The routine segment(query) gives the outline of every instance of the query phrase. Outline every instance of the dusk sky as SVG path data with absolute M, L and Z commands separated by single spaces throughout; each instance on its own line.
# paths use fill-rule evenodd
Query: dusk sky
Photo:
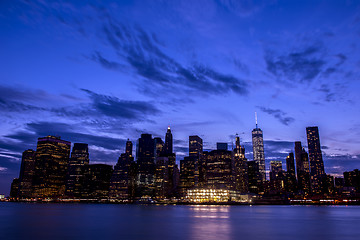
M 263 130 L 266 164 L 268 170 L 270 160 L 282 160 L 285 169 L 285 156 L 294 149 L 294 141 L 300 141 L 306 146 L 306 126 L 318 126 L 324 159 L 325 171 L 336 176 L 360 166 L 360 1 L 280 1 L 224 0 L 168 1 L 164 0 L 104 1 L 54 1 L 36 0 L 28 1 L 2 0 L 0 6 L 0 194 L 9 194 L 11 180 L 19 174 L 22 152 L 27 149 L 36 149 L 37 138 L 55 134 L 68 141 L 89 143 L 90 163 L 106 163 L 114 165 L 124 149 L 127 137 L 135 143 L 141 132 L 164 138 L 168 125 L 171 125 L 178 162 L 188 153 L 188 135 L 198 135 L 204 139 L 204 149 L 216 149 L 216 142 L 228 142 L 230 147 L 236 133 L 241 137 L 248 159 L 252 160 L 251 130 L 255 127 L 254 113 L 257 112 L 259 127 Z

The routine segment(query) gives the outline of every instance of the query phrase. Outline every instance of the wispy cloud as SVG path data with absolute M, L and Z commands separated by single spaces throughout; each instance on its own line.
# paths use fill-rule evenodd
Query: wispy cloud
M 295 119 L 286 115 L 288 114 L 279 109 L 274 109 L 258 106 L 258 108 L 264 112 L 269 114 L 270 115 L 271 115 L 280 121 L 282 124 L 287 125 L 288 125 L 295 121 Z

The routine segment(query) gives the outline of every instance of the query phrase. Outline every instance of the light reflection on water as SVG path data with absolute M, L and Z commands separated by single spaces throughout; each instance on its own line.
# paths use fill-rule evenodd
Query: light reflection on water
M 191 217 L 196 218 L 192 221 L 191 230 L 191 237 L 194 239 L 220 239 L 224 240 L 231 239 L 231 226 L 229 221 L 230 215 L 230 206 L 220 206 L 202 205 L 197 206 L 190 206 Z
M 74 239 L 98 240 L 103 239 L 124 239 L 128 240 L 137 239 L 155 240 L 168 239 L 199 239 L 204 240 L 219 239 L 223 240 L 236 239 L 244 240 L 249 239 L 299 240 L 308 239 L 359 239 L 360 233 L 360 206 L 220 206 L 216 205 L 196 206 L 170 206 L 136 205 L 96 204 L 44 204 L 0 203 L 0 239 L 10 240 L 15 239 L 49 239 L 53 240 Z

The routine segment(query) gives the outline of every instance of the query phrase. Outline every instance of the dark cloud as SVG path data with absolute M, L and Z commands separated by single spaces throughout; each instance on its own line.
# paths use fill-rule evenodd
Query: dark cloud
M 92 56 L 91 59 L 96 62 L 98 63 L 105 68 L 112 70 L 121 70 L 125 68 L 125 66 L 117 62 L 113 61 L 111 61 L 103 57 L 100 53 L 96 51 Z
M 221 73 L 209 67 L 198 64 L 194 64 L 188 67 L 184 66 L 171 57 L 166 54 L 159 48 L 164 45 L 159 43 L 158 37 L 153 32 L 151 36 L 139 26 L 130 27 L 118 22 L 107 14 L 107 19 L 104 23 L 102 30 L 106 40 L 120 58 L 121 60 L 126 62 L 135 72 L 145 80 L 146 85 L 140 84 L 140 90 L 144 93 L 149 92 L 146 88 L 154 89 L 154 84 L 162 88 L 158 91 L 165 92 L 175 92 L 179 94 L 179 90 L 188 93 L 189 90 L 196 90 L 197 92 L 211 94 L 225 94 L 231 92 L 241 95 L 246 95 L 248 92 L 248 84 L 243 80 L 231 75 Z M 103 67 L 112 69 L 120 67 L 117 62 L 105 60 L 100 53 L 95 53 L 95 61 L 101 64 Z
M 323 69 L 326 64 L 322 55 L 323 47 L 315 45 L 299 51 L 294 51 L 287 54 L 278 56 L 268 51 L 265 55 L 265 61 L 267 66 L 267 70 L 274 75 L 279 78 L 286 78 L 289 80 L 301 82 L 309 82 L 316 78 L 323 70 Z
M 99 94 L 86 89 L 80 89 L 87 93 L 92 101 L 92 107 L 98 112 L 102 114 L 107 116 L 116 118 L 117 117 L 128 119 L 145 120 L 147 115 L 152 115 L 159 114 L 160 110 L 154 105 L 149 102 L 141 101 L 136 101 L 122 100 L 115 97 Z
M 273 116 L 281 122 L 282 124 L 287 125 L 288 125 L 295 121 L 295 119 L 291 117 L 286 117 L 287 113 L 286 113 L 279 109 L 274 109 L 258 106 L 258 108 L 262 110 L 264 112 L 269 114 Z
M 325 100 L 326 102 L 330 102 L 335 101 L 335 99 L 336 93 L 329 88 L 331 87 L 327 84 L 322 84 L 319 89 L 319 91 L 325 94 Z

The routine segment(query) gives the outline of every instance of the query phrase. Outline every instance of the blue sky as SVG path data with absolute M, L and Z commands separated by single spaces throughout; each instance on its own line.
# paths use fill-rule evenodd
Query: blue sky
M 266 163 L 272 160 L 285 160 L 286 154 L 294 148 L 294 141 L 299 140 L 306 146 L 306 126 L 319 126 L 326 173 L 337 175 L 360 166 L 359 80 L 360 60 L 360 5 L 358 1 L 253 1 L 249 0 L 147 1 L 41 1 L 5 1 L 0 2 L 0 111 L 0 192 L 8 193 L 11 180 L 19 174 L 21 153 L 28 148 L 35 149 L 37 138 L 51 134 L 61 136 L 65 141 L 90 143 L 90 162 L 116 163 L 119 153 L 124 152 L 124 142 L 128 138 L 134 141 L 144 132 L 163 137 L 169 124 L 172 128 L 175 148 L 179 160 L 187 153 L 188 136 L 196 134 L 204 139 L 206 149 L 214 149 L 217 142 L 232 142 L 235 133 L 240 133 L 248 158 L 252 160 L 251 131 L 254 126 L 254 111 L 258 113 L 259 125 L 264 131 Z

